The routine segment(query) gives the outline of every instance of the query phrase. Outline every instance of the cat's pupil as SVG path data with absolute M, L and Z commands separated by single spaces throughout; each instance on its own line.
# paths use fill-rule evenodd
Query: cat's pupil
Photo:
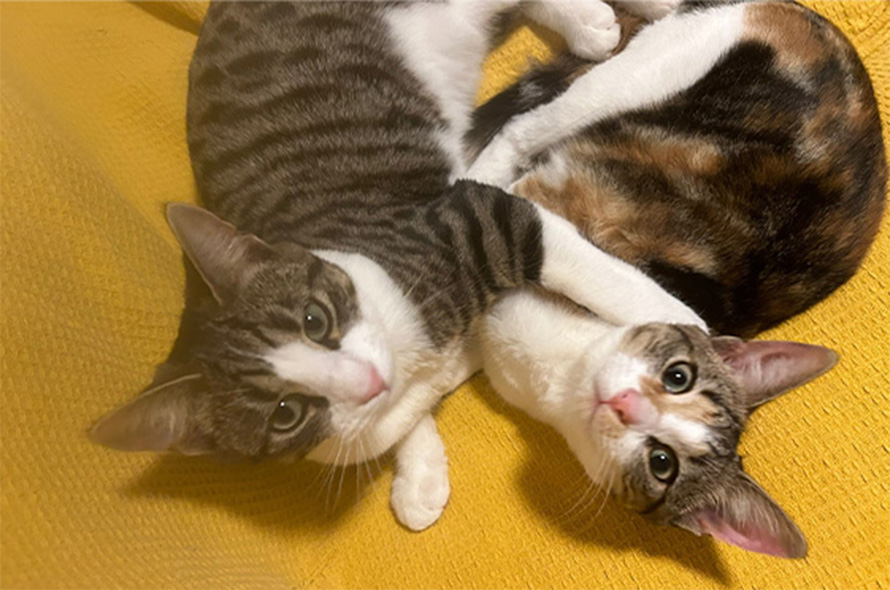
M 303 417 L 303 405 L 301 400 L 295 396 L 288 396 L 278 402 L 278 406 L 271 416 L 270 423 L 273 428 L 278 431 L 285 431 L 290 430 L 299 425 Z
M 690 390 L 694 381 L 694 370 L 692 366 L 687 363 L 676 363 L 667 368 L 662 377 L 663 384 L 666 390 L 671 393 L 684 393 Z
M 329 319 L 327 314 L 323 308 L 318 303 L 310 303 L 306 308 L 303 322 L 306 335 L 311 339 L 315 341 L 319 341 L 324 339 L 328 336 L 329 328 Z
M 315 332 L 319 330 L 323 327 L 323 321 L 320 317 L 311 314 L 307 314 L 306 319 L 306 323 L 307 329 L 311 332 Z
M 677 462 L 675 456 L 671 450 L 665 447 L 659 446 L 651 450 L 649 454 L 649 466 L 650 470 L 655 477 L 660 480 L 668 483 L 675 477 L 677 469 Z
M 675 370 L 669 373 L 669 378 L 672 384 L 676 386 L 681 386 L 685 384 L 687 380 L 687 375 L 681 371 Z

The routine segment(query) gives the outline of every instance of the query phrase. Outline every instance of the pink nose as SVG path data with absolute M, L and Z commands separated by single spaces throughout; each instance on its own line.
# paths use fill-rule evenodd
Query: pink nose
M 622 423 L 626 425 L 641 422 L 643 417 L 643 409 L 641 406 L 641 394 L 635 390 L 631 389 L 625 389 L 606 401 L 606 402 L 618 416 Z
M 376 397 L 388 388 L 386 383 L 375 368 L 371 366 L 370 370 L 368 387 L 364 396 L 362 399 L 362 403 L 366 403 Z

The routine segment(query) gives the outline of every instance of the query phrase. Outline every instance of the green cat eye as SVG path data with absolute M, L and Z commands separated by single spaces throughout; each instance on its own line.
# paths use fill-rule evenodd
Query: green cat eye
M 299 396 L 292 395 L 281 399 L 272 414 L 269 421 L 273 430 L 280 432 L 287 432 L 299 426 L 303 421 L 306 415 L 305 404 Z
M 655 478 L 665 483 L 672 483 L 676 477 L 679 466 L 675 453 L 668 447 L 661 445 L 657 445 L 649 450 L 648 462 L 650 471 Z
M 330 331 L 330 320 L 328 312 L 322 306 L 316 302 L 311 302 L 305 307 L 303 322 L 304 330 L 307 337 L 316 342 L 324 341 L 329 335 Z
M 662 376 L 662 382 L 666 391 L 673 394 L 679 394 L 688 392 L 692 387 L 695 381 L 696 374 L 695 367 L 686 362 L 679 362 L 671 365 L 665 370 Z

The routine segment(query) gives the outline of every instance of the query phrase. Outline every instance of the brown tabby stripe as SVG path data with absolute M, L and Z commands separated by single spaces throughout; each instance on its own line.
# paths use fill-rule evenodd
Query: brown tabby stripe
M 212 4 L 191 66 L 188 123 L 189 143 L 198 185 L 206 206 L 224 218 L 270 242 L 293 242 L 308 248 L 358 252 L 380 263 L 417 305 L 435 343 L 441 346 L 465 331 L 498 291 L 538 278 L 542 261 L 540 220 L 532 207 L 495 189 L 464 182 L 448 188 L 450 165 L 435 136 L 445 125 L 436 107 L 391 48 L 380 43 L 388 34 L 380 6 L 367 3 L 246 3 Z M 264 334 L 243 330 L 240 337 L 262 340 Z

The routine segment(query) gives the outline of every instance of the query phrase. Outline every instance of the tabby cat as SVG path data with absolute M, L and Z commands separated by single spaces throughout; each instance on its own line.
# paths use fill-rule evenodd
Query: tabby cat
M 488 31 L 498 12 L 517 1 L 438 3 L 222 2 L 210 4 L 189 71 L 188 140 L 199 192 L 210 211 L 186 205 L 170 205 L 167 218 L 187 257 L 187 293 L 178 339 L 152 385 L 138 397 L 101 420 L 92 431 L 93 440 L 113 448 L 257 458 L 290 454 L 336 464 L 361 461 L 395 448 L 396 470 L 390 502 L 399 520 L 413 530 L 425 529 L 439 517 L 450 494 L 446 457 L 431 412 L 440 399 L 481 367 L 475 336 L 477 321 L 499 292 L 525 284 L 541 284 L 620 324 L 674 319 L 704 327 L 697 316 L 636 269 L 594 248 L 567 221 L 495 188 L 464 181 L 449 185 L 450 178 L 463 173 L 461 139 L 468 128 L 479 67 L 487 49 Z M 527 6 L 533 16 L 564 33 L 577 52 L 601 58 L 619 42 L 613 10 L 597 2 Z
M 780 3 L 689 6 L 641 30 L 616 57 L 592 68 L 571 57 L 536 70 L 476 112 L 470 147 L 481 154 L 468 176 L 503 186 L 570 219 L 596 244 L 646 271 L 723 331 L 749 336 L 814 304 L 844 282 L 854 271 L 874 237 L 883 208 L 886 173 L 877 109 L 869 79 L 850 45 L 826 20 L 797 5 Z M 742 469 L 736 445 L 752 408 L 831 369 L 837 356 L 827 349 L 793 343 L 710 338 L 697 328 L 661 325 L 617 328 L 531 291 L 505 296 L 488 315 L 483 327 L 485 371 L 505 399 L 560 430 L 592 479 L 656 521 L 711 535 L 747 549 L 787 557 L 803 557 L 807 545 L 799 529 Z
M 878 110 L 869 77 L 849 41 L 827 20 L 800 5 L 781 2 L 734 3 L 686 2 L 677 13 L 642 28 L 618 55 L 597 66 L 570 56 L 534 70 L 476 111 L 467 143 L 478 158 L 467 176 L 506 188 L 568 218 L 595 244 L 641 269 L 699 313 L 716 332 L 751 337 L 817 303 L 852 276 L 876 234 L 884 207 L 887 171 Z

